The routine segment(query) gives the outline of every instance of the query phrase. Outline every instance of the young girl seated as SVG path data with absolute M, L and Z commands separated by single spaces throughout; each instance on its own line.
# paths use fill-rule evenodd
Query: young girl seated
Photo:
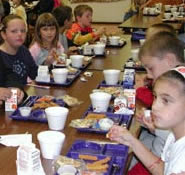
M 64 49 L 60 42 L 59 41 L 59 28 L 57 22 L 55 18 L 52 14 L 48 13 L 44 13 L 38 17 L 36 24 L 34 38 L 30 47 L 30 49 L 29 49 L 37 65 L 41 65 L 43 64 L 50 65 L 56 61 L 55 58 L 56 58 L 55 55 L 64 53 Z
M 9 15 L 3 19 L 2 24 L 1 35 L 3 42 L 0 46 L 0 86 L 3 87 L 16 87 L 22 89 L 23 89 L 23 87 L 27 82 L 27 78 L 29 77 L 34 80 L 37 74 L 37 67 L 28 49 L 24 46 L 23 45 L 25 41 L 26 35 L 26 25 L 23 19 L 20 17 L 16 15 Z
M 161 158 L 156 156 L 151 152 L 137 139 L 126 129 L 120 126 L 113 126 L 109 132 L 108 135 L 110 139 L 119 143 L 127 145 L 131 147 L 133 151 L 141 161 L 148 170 L 154 175 L 170 175 L 173 173 L 180 173 L 185 172 L 184 159 L 185 161 L 185 115 L 184 111 L 185 101 L 185 66 L 179 66 L 161 75 L 155 82 L 153 91 L 155 98 L 152 107 L 152 118 L 154 122 L 155 126 L 161 129 L 167 129 L 171 131 L 171 132 L 166 141 Z

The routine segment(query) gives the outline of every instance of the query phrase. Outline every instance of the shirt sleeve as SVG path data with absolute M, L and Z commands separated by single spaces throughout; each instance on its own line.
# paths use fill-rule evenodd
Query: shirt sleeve
M 73 42 L 74 44 L 78 45 L 82 45 L 89 41 L 93 40 L 95 37 L 94 33 L 93 32 L 83 35 L 81 33 L 80 28 L 76 25 L 74 24 L 71 29 L 68 30 L 66 34 L 67 38 Z

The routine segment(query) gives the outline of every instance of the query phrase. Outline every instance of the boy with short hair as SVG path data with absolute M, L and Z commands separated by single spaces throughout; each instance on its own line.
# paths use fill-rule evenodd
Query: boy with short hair
M 105 32 L 105 31 L 104 27 L 99 28 L 98 30 L 94 32 L 91 26 L 93 10 L 90 6 L 86 5 L 77 5 L 74 10 L 74 14 L 76 22 L 72 25 L 72 28 L 68 30 L 66 34 L 69 42 L 70 47 L 71 46 L 77 46 L 85 44 L 87 42 L 93 41 L 95 40 Z

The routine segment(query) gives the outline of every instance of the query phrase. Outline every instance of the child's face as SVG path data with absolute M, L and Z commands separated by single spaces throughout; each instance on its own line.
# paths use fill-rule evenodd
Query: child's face
M 5 42 L 6 43 L 7 43 L 13 48 L 17 48 L 21 46 L 25 42 L 26 36 L 26 27 L 24 21 L 20 19 L 14 19 L 9 22 L 8 21 L 8 25 L 5 32 L 2 33 L 2 36 Z
M 56 27 L 54 26 L 45 26 L 40 28 L 40 32 L 41 38 L 43 43 L 52 43 L 56 35 Z
M 163 73 L 167 71 L 171 68 L 168 63 L 167 59 L 163 58 L 164 59 L 161 59 L 157 57 L 147 56 L 143 56 L 141 59 L 141 61 L 147 72 L 147 77 L 154 80 L 154 81 Z
M 156 82 L 154 89 L 154 94 L 155 98 L 152 107 L 152 111 L 153 115 L 154 123 L 158 128 L 168 129 L 173 128 L 175 128 L 179 126 L 184 125 L 185 115 L 184 109 L 185 105 L 185 96 L 184 92 L 183 85 L 180 81 L 168 79 L 164 79 Z
M 73 21 L 73 18 L 71 16 L 70 20 L 66 20 L 64 24 L 65 29 L 70 29 L 72 25 Z
M 85 11 L 81 17 L 77 17 L 78 22 L 82 24 L 84 26 L 82 27 L 87 27 L 91 25 L 92 19 L 92 15 L 91 11 L 86 11 L 86 13 Z

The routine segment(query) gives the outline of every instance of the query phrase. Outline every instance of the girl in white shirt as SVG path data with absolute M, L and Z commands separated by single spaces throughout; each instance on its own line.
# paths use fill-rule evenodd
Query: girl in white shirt
M 185 114 L 184 110 L 185 104 L 185 66 L 179 66 L 161 75 L 156 81 L 154 85 L 154 94 L 155 98 L 152 107 L 152 118 L 156 127 L 162 129 L 167 129 L 171 130 L 171 132 L 167 139 L 161 158 L 156 156 L 151 152 L 136 138 L 126 129 L 122 127 L 118 126 L 113 126 L 108 134 L 110 139 L 129 146 L 133 149 L 133 151 L 140 160 L 149 171 L 154 175 L 167 175 L 178 174 L 185 172 Z

